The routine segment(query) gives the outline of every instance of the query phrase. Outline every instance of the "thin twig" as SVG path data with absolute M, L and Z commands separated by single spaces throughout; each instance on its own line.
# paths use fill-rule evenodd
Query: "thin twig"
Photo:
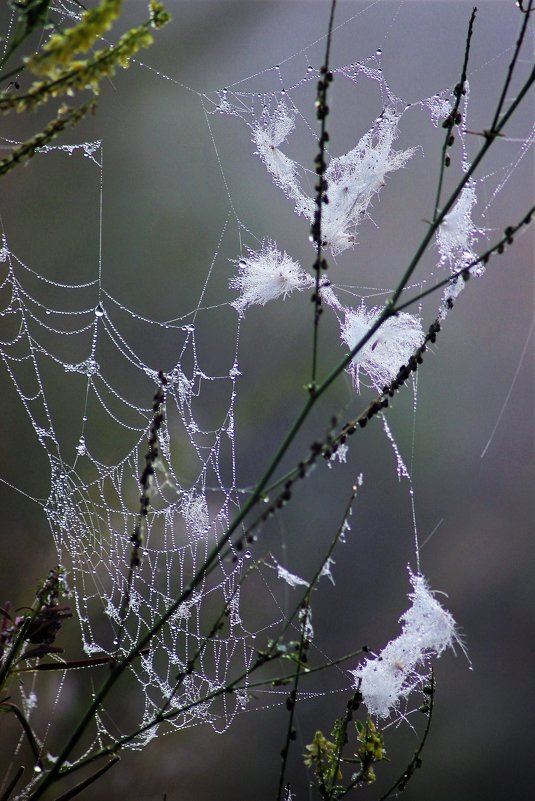
M 92 784 L 99 779 L 112 767 L 121 759 L 117 756 L 113 756 L 108 763 L 89 777 L 75 786 L 59 797 L 54 800 L 56 801 L 69 801 Z
M 0 709 L 6 709 L 14 714 L 19 722 L 25 734 L 35 760 L 35 766 L 42 771 L 43 767 L 40 756 L 40 748 L 35 735 L 27 719 L 21 710 L 12 702 L 5 700 L 0 705 Z
M 490 128 L 490 133 L 494 132 L 504 105 L 511 82 L 519 55 L 522 45 L 524 41 L 533 5 L 533 0 L 529 0 L 528 6 L 525 10 L 521 8 L 521 10 L 524 14 L 524 19 L 515 48 L 512 59 L 509 65 L 505 82 L 500 98 L 497 105 L 494 118 Z
M 327 166 L 325 160 L 326 144 L 329 140 L 326 124 L 329 108 L 327 103 L 328 89 L 333 77 L 329 67 L 336 0 L 332 0 L 326 42 L 326 48 L 324 61 L 320 71 L 320 77 L 317 88 L 316 113 L 320 126 L 320 134 L 318 142 L 319 150 L 315 160 L 315 168 L 317 177 L 314 218 L 311 228 L 311 237 L 316 249 L 316 259 L 314 264 L 315 278 L 315 289 L 312 298 L 314 305 L 312 373 L 309 389 L 312 394 L 316 386 L 319 322 L 322 311 L 322 302 L 320 290 L 322 271 L 327 271 L 327 263 L 323 256 L 324 243 L 323 239 L 322 214 L 323 207 L 328 201 L 328 186 L 325 176 Z
M 434 705 L 435 680 L 433 670 L 431 670 L 430 681 L 430 691 L 428 695 L 429 699 L 428 703 L 427 722 L 420 744 L 413 757 L 402 774 L 388 790 L 381 797 L 378 801 L 386 801 L 392 794 L 403 791 L 415 770 L 421 766 L 421 755 L 427 740 L 430 730 L 432 720 Z
M 439 289 L 452 283 L 455 279 L 459 278 L 467 280 L 470 275 L 470 271 L 479 264 L 486 264 L 492 255 L 497 253 L 501 254 L 507 245 L 512 244 L 514 235 L 522 228 L 530 224 L 535 213 L 535 205 L 522 215 L 522 220 L 515 225 L 509 226 L 505 229 L 503 236 L 482 254 L 459 270 L 450 273 L 448 277 L 438 282 L 431 287 L 422 291 L 405 302 L 396 306 L 396 311 L 401 312 L 406 308 L 413 305 Z
M 455 125 L 460 124 L 461 120 L 459 110 L 461 99 L 465 94 L 465 85 L 467 77 L 467 71 L 471 41 L 477 8 L 478 7 L 474 7 L 470 18 L 465 46 L 464 59 L 461 74 L 460 81 L 454 88 L 455 101 L 453 109 L 442 125 L 446 128 L 446 132 L 442 151 L 441 164 L 437 189 L 433 218 L 434 221 L 438 214 L 439 207 L 445 169 L 448 164 L 447 150 L 453 143 L 454 138 L 452 132 Z
M 7 801 L 11 795 L 15 787 L 22 775 L 25 769 L 21 764 L 15 773 L 15 774 L 11 780 L 7 785 L 1 797 L 0 796 L 0 801 Z

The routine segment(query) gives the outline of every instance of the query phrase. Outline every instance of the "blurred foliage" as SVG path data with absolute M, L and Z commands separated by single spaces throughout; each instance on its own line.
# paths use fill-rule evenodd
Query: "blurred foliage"
M 86 90 L 98 96 L 103 79 L 113 77 L 118 67 L 128 68 L 132 56 L 153 43 L 151 28 L 158 29 L 169 22 L 170 17 L 161 3 L 153 0 L 149 3 L 149 20 L 139 26 L 131 28 L 115 43 L 94 51 L 94 46 L 120 17 L 123 5 L 122 0 L 102 0 L 96 8 L 84 11 L 78 23 L 64 30 L 55 30 L 53 23 L 47 23 L 50 0 L 29 0 L 18 2 L 11 0 L 10 5 L 19 14 L 14 35 L 1 63 L 2 67 L 39 27 L 53 28 L 54 32 L 40 50 L 32 55 L 24 57 L 22 65 L 3 75 L 3 80 L 14 78 L 0 94 L 0 110 L 5 113 L 14 110 L 20 113 L 30 111 L 56 98 L 66 96 L 74 98 Z M 89 111 L 94 112 L 96 103 L 90 100 L 73 108 L 63 103 L 43 130 L 14 149 L 7 157 L 0 161 L 0 176 L 33 156 L 38 148 L 48 144 L 62 131 L 77 124 Z M 26 91 L 20 93 L 18 78 L 23 69 L 37 78 Z M 91 52 L 90 57 L 83 59 L 77 56 Z

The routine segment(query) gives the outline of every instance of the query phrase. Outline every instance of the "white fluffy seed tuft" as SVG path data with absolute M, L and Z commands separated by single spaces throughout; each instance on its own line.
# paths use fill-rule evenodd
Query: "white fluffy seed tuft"
M 416 150 L 412 148 L 402 151 L 394 151 L 393 144 L 398 132 L 399 114 L 392 105 L 387 107 L 371 128 L 350 151 L 342 156 L 331 158 L 324 176 L 327 182 L 329 203 L 322 208 L 322 232 L 325 246 L 336 256 L 356 243 L 356 228 L 366 213 L 374 197 L 384 185 L 387 174 L 403 167 Z M 300 183 L 300 166 L 278 148 L 294 129 L 294 113 L 281 103 L 270 116 L 264 116 L 263 122 L 253 126 L 253 139 L 257 153 L 263 161 L 274 181 L 295 204 L 295 212 L 313 222 L 316 210 L 315 201 L 302 190 Z
M 413 592 L 408 595 L 412 606 L 401 616 L 402 629 L 401 634 L 393 640 L 374 658 L 369 658 L 353 672 L 355 688 L 359 686 L 369 713 L 383 719 L 398 711 L 402 702 L 415 690 L 422 687 L 425 680 L 430 657 L 439 657 L 448 647 L 453 649 L 456 642 L 463 648 L 453 616 L 439 604 L 422 574 L 413 574 L 409 571 Z
M 246 257 L 232 263 L 238 264 L 238 274 L 230 279 L 229 286 L 239 292 L 239 296 L 232 304 L 242 316 L 249 305 L 264 305 L 271 300 L 286 296 L 295 290 L 301 290 L 314 287 L 314 279 L 284 252 L 280 252 L 274 242 L 269 239 L 262 244 L 260 251 L 254 251 L 248 248 Z
M 361 371 L 367 375 L 375 388 L 381 389 L 395 378 L 402 364 L 406 364 L 409 358 L 421 344 L 424 338 L 424 334 L 419 318 L 407 313 L 399 313 L 398 315 L 388 318 L 378 330 L 354 357 L 348 369 L 352 376 L 356 387 L 360 389 L 360 377 Z M 341 338 L 351 350 L 357 345 L 377 319 L 380 313 L 378 308 L 367 309 L 362 303 L 356 310 L 350 309 L 346 311 L 345 320 L 342 326 Z

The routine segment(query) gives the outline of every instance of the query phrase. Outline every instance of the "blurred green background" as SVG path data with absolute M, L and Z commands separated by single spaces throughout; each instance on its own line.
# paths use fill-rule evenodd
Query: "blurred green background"
M 533 235 L 530 229 L 502 257 L 492 259 L 485 277 L 468 284 L 419 374 L 415 417 L 411 389 L 398 398 L 388 419 L 402 453 L 409 462 L 414 433 L 413 481 L 420 542 L 439 526 L 422 551 L 422 569 L 462 628 L 471 662 L 448 654 L 437 663 L 436 715 L 423 767 L 405 792 L 406 799 L 440 801 L 531 797 L 531 728 L 535 707 L 532 678 L 534 661 L 534 382 L 533 335 L 517 370 L 533 319 Z M 167 321 L 194 309 L 215 255 L 206 302 L 231 300 L 227 284 L 240 250 L 236 227 L 219 243 L 231 201 L 241 222 L 259 238 L 269 236 L 304 266 L 312 262 L 306 222 L 295 215 L 252 152 L 249 132 L 237 119 L 215 115 L 207 122 L 199 94 L 229 87 L 247 92 L 289 87 L 321 62 L 323 44 L 302 50 L 326 33 L 328 2 L 169 1 L 174 21 L 157 35 L 153 47 L 103 89 L 96 114 L 61 142 L 103 141 L 102 271 L 105 289 L 143 317 Z M 270 549 L 295 572 L 308 576 L 338 524 L 353 481 L 362 471 L 365 483 L 355 507 L 347 542 L 335 556 L 335 587 L 325 585 L 313 608 L 317 644 L 332 657 L 366 644 L 376 651 L 397 634 L 409 587 L 406 566 L 415 562 L 409 483 L 397 481 L 393 451 L 377 423 L 353 437 L 346 467 L 318 468 L 256 546 L 259 554 Z M 268 701 L 268 710 L 242 715 L 222 737 L 205 726 L 158 739 L 140 753 L 127 753 L 106 779 L 79 798 L 113 799 L 119 792 L 142 801 L 196 801 L 275 797 L 287 712 Z M 24 263 L 55 282 L 82 282 L 96 278 L 99 253 L 99 169 L 85 158 L 58 153 L 38 157 L 3 180 L 0 211 L 9 247 Z M 410 104 L 454 84 L 458 80 L 471 2 L 339 2 L 332 57 L 335 67 L 365 59 L 381 48 L 383 72 L 393 93 Z M 302 404 L 310 364 L 310 304 L 304 295 L 248 312 L 241 330 L 237 444 L 240 486 L 252 485 Z M 388 181 L 368 220 L 361 225 L 358 248 L 340 257 L 330 272 L 335 283 L 383 287 L 393 286 L 424 232 L 432 212 L 442 134 L 430 126 L 427 113 L 415 109 L 404 117 L 396 147 L 423 146 L 407 167 Z M 0 561 L 0 600 L 29 604 L 37 581 L 57 560 L 43 511 L 20 493 L 0 483 L 3 549 Z M 480 132 L 490 122 L 521 19 L 513 2 L 486 2 L 479 10 L 471 53 L 469 129 Z M 534 123 L 531 97 L 483 167 L 479 211 L 491 203 L 482 224 L 492 241 L 533 203 L 533 157 L 529 151 L 496 198 L 491 197 L 504 165 L 512 165 Z M 47 498 L 49 465 L 3 367 L 0 476 L 33 497 Z M 368 81 L 350 88 L 335 80 L 330 127 L 332 151 L 337 155 L 352 147 L 382 109 L 376 84 Z M 333 693 L 327 676 L 323 696 L 302 706 L 289 777 L 298 799 L 308 798 L 307 777 L 300 755 L 318 727 L 327 731 L 345 708 L 346 696 Z M 224 308 L 201 318 L 201 363 L 209 374 L 232 364 L 237 318 Z M 325 430 L 333 411 L 349 417 L 364 406 L 344 377 L 328 394 L 286 461 L 291 466 Z M 49 374 L 47 391 L 63 442 L 77 442 L 81 391 Z M 56 698 L 54 681 L 41 691 L 41 708 L 71 725 L 90 679 L 83 676 Z M 176 343 L 159 335 L 145 338 L 125 321 L 124 330 L 152 367 L 167 369 L 176 362 Z M 414 733 L 404 725 L 390 729 L 387 743 L 393 763 L 367 797 L 376 798 L 417 746 Z M 326 312 L 321 357 L 324 370 L 341 356 L 336 324 Z M 4 137 L 20 139 L 38 127 L 41 113 L 30 119 L 4 119 Z M 308 167 L 315 155 L 312 136 L 293 139 L 287 152 Z M 312 122 L 313 86 L 288 91 L 306 118 Z M 123 27 L 145 19 L 146 3 L 129 0 Z M 235 83 L 280 63 L 281 84 L 274 69 L 236 87 Z M 113 448 L 114 428 L 101 430 L 103 446 Z M 62 636 L 77 649 L 75 623 Z M 426 325 L 433 321 L 435 301 L 422 310 Z M 508 399 L 486 455 L 480 456 Z M 8 731 L 2 763 L 11 762 Z M 141 387 L 127 388 L 145 405 Z M 428 256 L 421 275 L 433 268 L 433 256 Z M 533 60 L 532 38 L 523 59 Z M 469 142 L 472 155 L 480 140 L 475 135 Z

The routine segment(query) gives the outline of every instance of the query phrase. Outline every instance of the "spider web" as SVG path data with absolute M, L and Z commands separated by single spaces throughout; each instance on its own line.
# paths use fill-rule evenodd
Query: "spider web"
M 312 196 L 315 176 L 310 168 L 317 136 L 313 105 L 324 44 L 321 40 L 283 62 L 214 92 L 198 92 L 151 68 L 156 85 L 193 95 L 204 117 L 204 134 L 217 159 L 225 218 L 200 296 L 185 315 L 160 321 L 133 309 L 107 289 L 111 269 L 103 243 L 107 218 L 102 216 L 106 173 L 102 140 L 45 147 L 35 158 L 52 174 L 55 159 L 68 159 L 84 176 L 80 191 L 98 199 L 88 204 L 92 228 L 98 230 L 98 256 L 72 271 L 87 276 L 80 283 L 55 279 L 54 270 L 19 257 L 20 248 L 5 229 L 0 253 L 2 360 L 49 464 L 51 488 L 42 508 L 50 525 L 60 563 L 66 567 L 74 596 L 84 652 L 88 657 L 126 653 L 180 595 L 239 510 L 247 490 L 239 483 L 237 401 L 241 385 L 241 342 L 248 312 L 227 284 L 249 248 L 258 252 L 265 237 L 285 236 L 278 216 L 273 227 L 256 225 L 226 169 L 227 149 L 248 146 L 240 158 L 255 164 L 255 177 L 263 171 L 266 187 L 274 177 L 277 207 L 288 217 L 301 191 L 300 217 L 307 217 L 305 198 Z M 292 565 L 283 566 L 273 557 L 256 560 L 231 546 L 139 659 L 132 664 L 128 704 L 132 727 L 145 724 L 167 703 L 181 712 L 160 727 L 159 732 L 208 722 L 218 731 L 226 730 L 238 712 L 252 705 L 246 677 L 258 651 L 258 635 L 273 637 L 285 621 L 284 590 L 303 583 Z M 400 132 L 412 114 L 438 140 L 441 122 L 452 107 L 451 86 L 417 101 L 396 97 L 383 72 L 380 50 L 361 60 L 333 68 L 340 109 L 350 95 L 356 105 L 363 92 L 366 108 L 377 108 L 360 126 L 358 135 L 345 133 L 348 153 L 367 137 L 365 147 L 410 152 L 415 163 L 426 150 L 417 137 Z M 473 191 L 483 198 L 477 224 L 471 218 L 473 203 L 467 198 L 443 243 L 410 288 L 420 290 L 469 259 L 484 236 L 488 212 L 521 165 L 533 142 L 534 128 L 522 133 L 517 150 L 474 185 Z M 333 278 L 326 304 L 340 330 L 341 355 L 348 344 L 346 310 L 377 306 L 391 290 L 393 282 L 378 270 L 358 285 L 348 269 L 351 256 L 332 246 Z M 165 421 L 159 435 L 160 448 L 143 535 L 142 561 L 128 586 L 132 534 L 139 519 L 139 481 L 144 465 L 153 413 L 152 400 L 165 371 Z M 343 241 L 351 251 L 378 224 L 377 193 L 397 178 L 387 175 L 365 203 L 353 203 Z M 292 176 L 291 187 L 256 154 L 259 133 L 280 119 L 288 130 L 279 144 Z M 226 327 L 234 326 L 233 346 L 216 363 L 206 352 L 208 319 L 218 314 Z M 362 368 L 364 388 L 379 385 L 373 361 L 379 339 L 353 376 L 356 384 Z M 428 305 L 420 304 L 414 313 L 427 323 L 448 308 L 434 295 Z M 99 716 L 94 744 L 118 737 L 115 721 Z M 410 479 L 412 458 L 407 467 L 387 422 L 384 432 L 394 448 L 398 476 Z M 78 17 L 76 4 L 64 1 L 53 6 L 59 24 Z M 213 700 L 209 696 L 242 673 L 244 690 Z M 461 133 L 455 168 L 460 175 L 469 165 L 467 134 Z M 228 610 L 226 630 L 209 637 L 214 617 L 223 606 Z M 154 727 L 128 744 L 138 749 L 158 733 Z M 246 576 L 253 586 L 247 595 L 254 614 L 242 601 Z M 300 249 L 303 267 L 310 272 L 311 253 Z M 176 692 L 176 676 L 188 674 Z M 461 109 L 468 120 L 468 94 Z M 125 614 L 121 612 L 126 594 L 130 598 Z M 138 63 L 132 69 L 146 72 L 146 65 Z M 188 662 L 195 657 L 195 669 L 189 673 Z M 240 125 L 248 136 L 238 140 Z M 385 130 L 385 110 L 392 114 Z

